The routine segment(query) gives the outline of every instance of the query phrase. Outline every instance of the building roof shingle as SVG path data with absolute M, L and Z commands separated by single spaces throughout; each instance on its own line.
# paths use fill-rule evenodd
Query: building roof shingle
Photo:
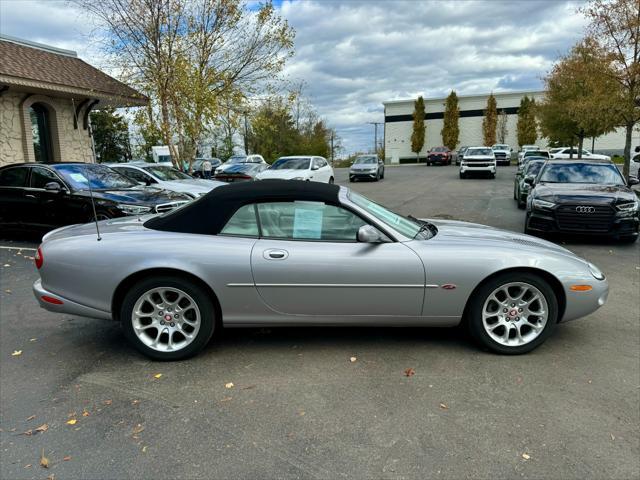
M 21 43 L 5 37 L 0 39 L 0 76 L 8 83 L 23 84 L 27 81 L 49 84 L 57 90 L 64 91 L 65 86 L 75 90 L 79 89 L 87 91 L 87 96 L 105 96 L 120 100 L 121 106 L 146 104 L 148 100 L 145 96 L 135 90 L 76 57 L 74 52 L 42 48 Z

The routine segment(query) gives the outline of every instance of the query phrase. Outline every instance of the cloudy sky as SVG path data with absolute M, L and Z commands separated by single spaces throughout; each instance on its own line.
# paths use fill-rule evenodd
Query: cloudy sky
M 325 0 L 293 1 L 276 1 L 282 14 L 296 30 L 295 55 L 286 68 L 286 75 L 293 80 L 305 82 L 308 95 L 319 112 L 338 131 L 348 152 L 371 148 L 373 143 L 373 126 L 366 123 L 383 121 L 383 101 L 408 98 L 445 96 L 454 88 L 460 95 L 493 91 L 540 89 L 542 76 L 549 70 L 552 63 L 582 36 L 585 20 L 575 11 L 580 2 L 555 0 L 492 1 L 416 1 Z M 77 51 L 81 58 L 99 67 L 108 69 L 99 53 L 96 40 L 86 19 L 63 0 L 0 0 L 0 32 Z

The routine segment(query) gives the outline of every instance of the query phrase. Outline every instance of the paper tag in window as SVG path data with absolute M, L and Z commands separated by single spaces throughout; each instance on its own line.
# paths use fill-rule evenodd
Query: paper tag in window
M 79 173 L 69 173 L 70 177 L 75 181 L 81 183 L 88 183 L 88 182 L 87 178 L 83 175 Z
M 317 207 L 307 206 L 296 206 L 294 218 L 293 238 L 321 239 L 322 231 L 324 205 L 318 205 Z

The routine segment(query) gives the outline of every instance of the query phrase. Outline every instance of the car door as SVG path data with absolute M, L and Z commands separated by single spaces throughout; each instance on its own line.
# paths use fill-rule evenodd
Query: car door
M 28 186 L 25 196 L 33 196 L 37 201 L 34 205 L 34 210 L 32 217 L 37 224 L 44 228 L 51 229 L 66 225 L 77 223 L 83 223 L 87 221 L 86 215 L 82 214 L 82 210 L 80 206 L 73 207 L 70 203 L 69 192 L 68 188 L 56 173 L 46 166 L 32 166 Z M 46 190 L 45 186 L 53 182 L 57 183 L 61 188 L 58 190 Z
M 13 166 L 0 170 L 0 224 L 7 228 L 12 227 L 14 228 L 30 224 L 34 206 L 37 200 L 35 198 L 25 197 L 25 190 L 29 171 L 27 166 Z
M 366 223 L 362 218 L 343 208 L 318 202 L 295 202 L 258 203 L 257 211 L 261 228 L 261 236 L 252 249 L 251 262 L 256 289 L 267 306 L 278 313 L 302 316 L 371 317 L 414 317 L 420 316 L 424 294 L 425 274 L 421 259 L 410 249 L 400 242 L 373 244 L 356 242 L 358 228 Z
M 330 173 L 328 171 L 328 164 L 319 157 L 313 157 L 311 167 L 311 174 L 310 178 L 315 181 L 320 182 L 328 183 L 330 177 Z

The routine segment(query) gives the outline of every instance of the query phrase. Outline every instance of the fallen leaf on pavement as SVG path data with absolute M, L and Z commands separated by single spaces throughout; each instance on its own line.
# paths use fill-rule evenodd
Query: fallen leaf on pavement
M 404 370 L 404 375 L 408 377 L 415 375 L 415 370 L 412 368 L 408 368 Z
M 134 406 L 139 404 L 140 402 L 140 401 L 136 399 L 137 400 L 133 400 L 131 403 L 133 406 L 134 404 Z
M 37 338 L 32 338 L 28 341 L 33 342 L 37 340 Z
M 161 378 L 163 375 L 162 373 L 158 373 L 154 375 L 154 378 L 157 379 Z
M 26 417 L 26 421 L 28 421 L 32 420 L 36 418 L 36 415 L 33 415 L 29 416 L 27 419 Z
M 3 267 L 10 267 L 10 264 L 4 264 Z
M 516 383 L 519 385 L 523 383 L 523 377 L 521 376 L 517 376 L 516 379 Z
M 306 412 L 302 410 L 301 409 L 298 413 L 299 416 L 304 416 Z
M 5 292 L 9 294 L 13 293 L 12 292 L 12 290 L 8 289 L 6 289 Z
M 72 457 L 67 455 L 67 457 L 66 455 L 63 459 L 63 461 L 70 461 Z
M 18 356 L 22 354 L 22 350 L 14 350 L 12 354 L 10 355 L 14 356 Z
M 227 402 L 232 400 L 232 397 L 224 397 L 219 401 L 222 402 Z
M 357 357 L 353 356 L 351 357 L 350 358 L 350 362 L 353 363 L 357 361 Z
M 27 468 L 31 468 L 32 466 L 32 464 L 28 464 L 24 466 L 25 470 Z
M 66 423 L 69 425 L 75 425 L 77 422 L 78 421 L 74 418 L 69 420 Z
M 231 382 L 229 382 L 225 384 L 225 388 L 230 389 L 234 387 L 234 384 Z
M 145 453 L 146 453 L 147 448 L 146 444 L 144 447 L 143 445 L 142 452 Z
M 106 400 L 102 403 L 104 403 L 104 405 L 110 405 L 112 404 L 112 400 Z
M 444 410 L 448 410 L 449 408 L 446 404 L 442 403 L 441 404 L 440 402 L 439 407 Z
M 612 441 L 614 441 L 616 437 L 611 433 L 610 436 Z
M 143 425 L 139 424 L 138 424 L 133 428 L 132 433 L 134 435 L 136 435 L 142 432 L 145 428 Z
M 48 468 L 49 466 L 49 461 L 47 457 L 45 457 L 44 453 L 44 449 L 42 449 L 42 452 L 40 460 L 40 466 L 44 468 Z
M 84 417 L 88 417 L 90 414 L 87 410 L 83 409 L 82 416 Z
M 43 424 L 41 425 L 35 429 L 35 432 L 45 432 L 47 431 L 49 427 L 48 424 Z
M 55 474 L 51 473 L 53 474 L 50 474 L 47 478 L 47 480 L 55 480 Z
M 522 457 L 525 460 L 529 460 L 531 458 L 529 454 L 525 453 L 524 454 L 523 452 Z

